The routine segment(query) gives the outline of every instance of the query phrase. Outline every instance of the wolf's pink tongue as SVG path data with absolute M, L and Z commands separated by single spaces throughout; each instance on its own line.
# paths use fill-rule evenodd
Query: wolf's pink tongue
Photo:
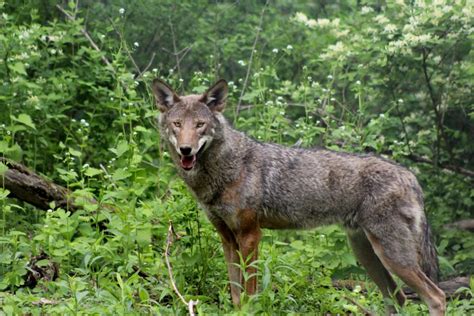
M 181 165 L 183 169 L 188 170 L 192 169 L 194 167 L 196 160 L 196 155 L 191 155 L 193 156 L 182 156 L 181 159 Z

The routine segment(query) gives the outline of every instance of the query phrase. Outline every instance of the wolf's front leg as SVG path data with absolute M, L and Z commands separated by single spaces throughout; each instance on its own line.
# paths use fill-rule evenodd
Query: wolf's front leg
M 257 270 L 254 263 L 258 258 L 258 247 L 261 237 L 261 233 L 260 229 L 254 229 L 254 230 L 241 233 L 237 236 L 239 247 L 241 254 L 246 266 L 246 270 L 247 280 L 242 277 L 241 281 L 245 288 L 245 290 L 248 295 L 252 295 L 256 293 L 257 289 Z
M 236 239 L 243 259 L 246 264 L 246 270 L 247 280 L 241 280 L 241 282 L 244 286 L 245 290 L 248 295 L 252 295 L 256 293 L 257 289 L 257 270 L 253 263 L 258 259 L 258 247 L 261 237 L 261 231 L 255 211 L 251 209 L 242 209 L 237 213 L 238 223 L 238 228 L 235 232 Z
M 220 235 L 222 241 L 223 247 L 230 283 L 231 295 L 233 304 L 239 306 L 240 304 L 240 295 L 242 286 L 241 277 L 241 272 L 239 267 L 239 263 L 238 244 L 235 237 L 233 233 L 224 222 L 214 223 L 214 224 Z

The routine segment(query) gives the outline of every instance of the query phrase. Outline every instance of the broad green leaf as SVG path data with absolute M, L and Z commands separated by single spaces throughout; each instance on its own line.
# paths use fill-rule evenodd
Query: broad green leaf
M 4 164 L 1 161 L 0 163 L 0 176 L 4 175 L 6 171 L 8 171 L 9 168 Z
M 23 113 L 16 117 L 12 117 L 12 119 L 25 125 L 34 129 L 36 129 L 35 125 L 32 120 L 30 116 L 27 114 Z
M 27 75 L 26 70 L 24 64 L 20 62 L 17 62 L 12 65 L 9 65 L 10 69 L 19 74 Z
M 0 141 L 0 153 L 3 153 L 8 151 L 9 149 L 8 142 L 4 141 Z
M 0 188 L 0 200 L 4 199 L 8 196 L 10 192 L 9 190 Z
M 129 146 L 127 141 L 123 140 L 119 142 L 116 148 L 110 148 L 109 150 L 115 154 L 116 154 L 117 158 L 121 156 L 126 152 L 128 151 Z
M 99 174 L 103 173 L 103 171 L 99 169 L 91 167 L 88 167 L 86 171 L 85 170 L 84 174 L 89 177 L 93 177 Z
M 82 155 L 82 153 L 81 152 L 76 150 L 72 148 L 69 148 L 68 150 L 70 154 L 76 157 L 81 157 Z
M 112 175 L 112 179 L 115 181 L 122 180 L 128 178 L 131 174 L 128 170 L 124 169 L 117 169 Z

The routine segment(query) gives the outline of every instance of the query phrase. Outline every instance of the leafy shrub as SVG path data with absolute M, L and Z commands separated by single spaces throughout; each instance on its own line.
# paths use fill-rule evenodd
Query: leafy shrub
M 472 179 L 458 171 L 473 168 L 472 51 L 472 6 L 463 3 L 438 1 L 432 4 L 396 2 L 372 7 L 351 1 L 311 4 L 276 1 L 265 7 L 260 3 L 227 3 L 147 1 L 132 5 L 119 1 L 104 2 L 84 1 L 79 9 L 72 2 L 67 11 L 75 20 L 66 19 L 53 2 L 42 1 L 42 7 L 33 1 L 14 5 L 0 2 L 0 78 L 0 154 L 19 161 L 72 190 L 82 210 L 57 209 L 44 212 L 7 196 L 9 192 L 1 188 L 0 305 L 4 314 L 130 314 L 181 314 L 187 311 L 171 290 L 163 253 L 170 220 L 181 238 L 173 243 L 170 255 L 176 283 L 187 299 L 199 299 L 198 313 L 236 313 L 229 300 L 226 270 L 218 237 L 175 172 L 156 130 L 156 112 L 147 86 L 154 77 L 163 77 L 177 89 L 201 94 L 219 75 L 231 79 L 227 117 L 255 139 L 305 147 L 318 146 L 354 152 L 369 152 L 392 157 L 414 171 L 425 189 L 427 213 L 435 229 L 444 276 L 472 272 L 473 236 L 442 228 L 445 223 L 472 216 Z M 343 231 L 334 225 L 309 232 L 265 232 L 259 262 L 261 291 L 255 297 L 247 298 L 239 313 L 359 313 L 354 301 L 382 313 L 382 297 L 369 281 L 366 292 L 334 289 L 332 278 L 368 279 L 348 249 Z M 31 261 L 44 253 L 50 258 L 37 263 L 46 268 L 53 262 L 59 266 L 58 280 L 42 280 L 32 288 L 26 287 L 25 276 L 31 272 Z M 474 307 L 469 300 L 453 300 L 448 307 L 449 312 L 466 313 Z M 427 313 L 425 305 L 410 304 L 403 310 L 408 314 Z M 95 50 L 82 32 L 85 26 L 100 51 Z M 157 57 L 142 74 L 154 51 Z M 261 17 L 262 26 L 253 45 Z

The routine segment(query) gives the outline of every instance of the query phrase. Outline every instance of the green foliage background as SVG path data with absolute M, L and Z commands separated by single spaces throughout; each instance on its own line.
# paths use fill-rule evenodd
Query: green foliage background
M 353 291 L 333 289 L 331 279 L 368 279 L 349 251 L 342 229 L 333 225 L 308 232 L 265 232 L 259 264 L 260 293 L 248 299 L 239 312 L 231 306 L 226 272 L 219 238 L 175 172 L 156 130 L 156 110 L 148 87 L 152 79 L 160 76 L 181 92 L 201 92 L 220 77 L 230 81 L 230 95 L 226 115 L 239 128 L 258 140 L 308 147 L 317 145 L 352 152 L 373 152 L 398 161 L 414 171 L 425 190 L 426 212 L 433 226 L 444 278 L 474 272 L 474 236 L 470 233 L 443 228 L 446 223 L 473 217 L 474 189 L 469 171 L 474 169 L 473 27 L 474 7 L 471 1 L 317 1 L 309 3 L 284 0 L 256 1 L 88 1 L 58 3 L 73 19 L 69 19 L 56 7 L 57 1 L 0 1 L 0 154 L 28 166 L 74 192 L 84 209 L 74 212 L 53 206 L 47 213 L 9 197 L 7 190 L 0 188 L 0 310 L 5 314 L 185 314 L 187 309 L 173 293 L 163 256 L 169 220 L 181 238 L 172 244 L 171 258 L 177 286 L 187 299 L 199 299 L 198 312 L 204 314 L 362 313 L 353 300 L 380 314 L 384 310 L 381 296 L 369 280 L 366 293 L 357 286 Z M 32 288 L 24 286 L 30 260 L 43 253 L 48 257 L 37 264 L 46 268 L 53 262 L 59 266 L 59 279 L 42 281 Z M 472 314 L 474 306 L 470 299 L 450 301 L 447 311 L 454 314 Z M 411 303 L 401 313 L 426 314 L 427 306 Z M 82 32 L 85 28 L 100 51 L 95 50 Z M 101 203 L 90 204 L 91 196 Z M 0 175 L 6 167 L 0 164 Z

